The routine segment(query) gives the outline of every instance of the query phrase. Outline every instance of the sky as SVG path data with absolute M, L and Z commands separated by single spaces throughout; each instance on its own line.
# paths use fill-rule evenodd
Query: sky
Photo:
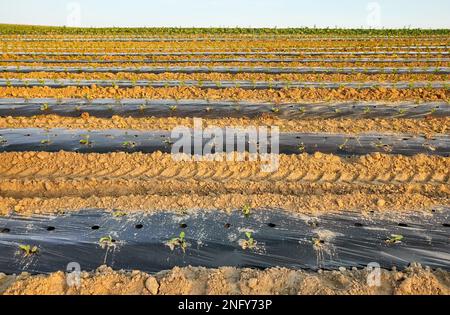
M 309 27 L 376 28 L 401 28 L 405 27 L 420 28 L 450 28 L 450 0 L 275 0 L 108 0 L 0 0 L 0 23 L 96 27 L 139 27 L 143 26 L 154 27 L 284 27 Z

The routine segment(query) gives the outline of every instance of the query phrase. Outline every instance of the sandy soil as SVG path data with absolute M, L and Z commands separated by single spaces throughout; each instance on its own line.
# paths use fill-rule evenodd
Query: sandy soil
M 319 132 L 342 133 L 371 133 L 375 132 L 421 134 L 430 136 L 436 134 L 448 134 L 450 129 L 450 117 L 440 118 L 408 119 L 401 118 L 383 119 L 379 118 L 369 119 L 351 119 L 347 118 L 331 119 L 301 119 L 289 120 L 278 118 L 271 114 L 267 114 L 255 119 L 244 118 L 203 119 L 203 127 L 214 126 L 220 127 L 235 126 L 278 126 L 282 132 Z M 148 130 L 171 130 L 178 126 L 193 127 L 193 119 L 172 117 L 162 118 L 151 117 L 141 118 L 114 116 L 110 119 L 93 117 L 85 113 L 80 113 L 80 117 L 63 117 L 55 115 L 42 115 L 30 117 L 0 117 L 0 128 L 51 128 L 94 129 L 125 129 Z
M 131 41 L 126 42 L 108 41 L 92 42 L 86 41 L 78 41 L 66 42 L 62 41 L 46 42 L 47 41 L 36 42 L 12 41 L 7 43 L 11 46 L 22 45 L 28 47 L 76 47 L 82 50 L 94 47 L 111 48 L 148 48 L 150 44 L 153 49 L 158 48 L 170 49 L 177 48 L 188 51 L 215 48 L 242 49 L 242 50 L 251 49 L 258 47 L 272 49 L 285 49 L 288 47 L 341 47 L 345 49 L 347 47 L 353 47 L 362 45 L 367 47 L 386 46 L 390 45 L 397 46 L 424 45 L 444 45 L 448 44 L 447 37 L 435 38 L 403 38 L 400 37 L 383 40 L 375 38 L 371 40 L 362 39 L 360 40 L 347 40 L 333 41 L 313 40 L 315 39 L 301 41 L 291 40 L 287 38 L 280 40 L 277 38 L 270 40 L 255 40 L 225 41 L 178 42 L 157 41 L 153 42 Z
M 311 155 L 281 155 L 279 169 L 272 173 L 261 172 L 261 161 L 229 161 L 175 162 L 169 154 L 156 153 L 150 154 L 133 153 L 83 154 L 64 152 L 55 153 L 14 152 L 0 154 L 3 162 L 0 166 L 0 215 L 14 211 L 24 214 L 67 211 L 91 208 L 155 211 L 167 210 L 224 209 L 232 210 L 248 205 L 254 208 L 274 207 L 301 213 L 319 213 L 342 210 L 403 212 L 412 210 L 429 212 L 433 207 L 449 205 L 450 186 L 449 182 L 450 158 L 421 155 L 411 157 L 374 154 L 350 159 L 318 153 Z
M 238 100 L 245 101 L 287 102 L 316 101 L 342 101 L 346 100 L 361 101 L 432 101 L 450 101 L 450 89 L 433 89 L 423 88 L 403 89 L 387 88 L 383 87 L 367 89 L 341 88 L 334 89 L 318 88 L 310 88 L 298 89 L 294 88 L 277 90 L 246 90 L 239 88 L 213 89 L 204 89 L 196 87 L 176 87 L 162 88 L 140 87 L 128 88 L 98 87 L 94 85 L 90 87 L 68 87 L 62 88 L 34 87 L 30 88 L 24 87 L 0 87 L 0 97 L 4 98 L 13 97 L 44 98 L 78 98 L 82 97 L 97 98 L 115 98 L 182 99 Z
M 154 81 L 175 80 L 186 81 L 190 80 L 201 81 L 219 81 L 223 80 L 228 81 L 242 80 L 246 81 L 281 81 L 318 82 L 412 82 L 416 81 L 437 82 L 450 80 L 450 75 L 440 74 L 337 74 L 277 74 L 245 73 L 232 74 L 216 73 L 196 73 L 192 74 L 174 73 L 150 74 L 152 73 L 136 74 L 128 72 L 123 72 L 115 74 L 109 73 L 65 73 L 39 72 L 25 73 L 3 72 L 1 78 L 8 79 L 62 79 L 85 80 L 145 80 Z
M 380 286 L 369 286 L 366 281 L 371 271 L 366 269 L 333 271 L 308 272 L 281 268 L 274 268 L 263 270 L 227 268 L 211 269 L 195 267 L 175 268 L 152 275 L 138 271 L 127 272 L 121 271 L 114 271 L 103 265 L 93 272 L 81 272 L 80 286 L 67 286 L 66 275 L 62 272 L 58 272 L 48 275 L 31 276 L 25 273 L 15 276 L 8 276 L 0 274 L 0 294 L 13 295 L 47 294 L 90 295 L 126 294 L 159 295 L 219 294 L 226 295 L 230 294 L 239 295 L 263 294 L 300 295 L 379 295 L 450 295 L 450 272 L 441 270 L 431 270 L 415 264 L 401 271 L 394 270 L 390 271 L 382 270 Z

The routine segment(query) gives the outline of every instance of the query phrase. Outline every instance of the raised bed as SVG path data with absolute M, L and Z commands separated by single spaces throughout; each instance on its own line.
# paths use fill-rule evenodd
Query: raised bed
M 93 100 L 79 99 L 27 99 L 14 98 L 10 99 L 0 99 L 0 116 L 28 116 L 54 114 L 67 117 L 79 117 L 81 113 L 85 112 L 92 116 L 107 118 L 117 115 L 127 117 L 201 117 L 205 118 L 244 117 L 254 118 L 266 114 L 285 119 L 332 118 L 422 118 L 430 116 L 435 117 L 450 117 L 450 104 L 443 102 L 429 102 L 417 104 L 408 102 L 392 103 L 358 102 L 303 104 L 299 103 L 288 104 L 237 102 L 194 100 L 166 100 L 124 99 L 120 100 L 110 99 L 97 99 Z
M 11 274 L 25 271 L 33 273 L 47 273 L 66 269 L 69 263 L 77 262 L 83 270 L 92 270 L 105 263 L 115 269 L 136 270 L 156 272 L 178 266 L 200 266 L 213 268 L 224 266 L 267 268 L 276 266 L 300 269 L 336 269 L 340 267 L 363 267 L 375 262 L 383 268 L 404 268 L 411 262 L 417 262 L 435 268 L 450 270 L 450 245 L 448 241 L 450 233 L 449 208 L 442 208 L 429 215 L 414 213 L 397 217 L 386 215 L 382 217 L 362 215 L 355 212 L 322 215 L 318 217 L 292 215 L 280 210 L 253 210 L 250 215 L 244 216 L 240 210 L 229 213 L 214 211 L 183 215 L 167 212 L 148 214 L 137 212 L 117 215 L 99 210 L 90 210 L 62 215 L 23 217 L 13 215 L 0 218 L 0 271 Z M 184 251 L 179 244 L 171 249 L 167 243 L 178 237 L 184 232 Z M 36 252 L 25 257 L 20 245 L 36 246 Z M 250 233 L 254 246 L 245 248 L 244 241 L 248 241 L 249 236 L 246 232 Z
M 351 58 L 345 59 L 339 58 L 333 59 L 329 58 L 319 59 L 314 59 L 310 58 L 306 59 L 290 58 L 276 59 L 272 58 L 268 59 L 256 58 L 246 58 L 208 59 L 182 59 L 172 60 L 138 59 L 106 60 L 88 60 L 84 59 L 80 60 L 37 59 L 1 59 L 0 63 L 53 63 L 57 64 L 74 63 L 150 63 L 224 63 L 238 62 L 247 63 L 291 63 L 295 62 L 304 63 L 320 62 L 327 63 L 363 63 L 367 62 L 374 63 L 425 63 L 446 62 L 450 62 L 450 58 L 429 58 L 425 59 L 413 58 L 398 58 L 394 59 L 372 58 Z
M 0 152 L 23 151 L 41 151 L 56 152 L 62 150 L 84 153 L 93 152 L 103 153 L 110 152 L 142 152 L 149 153 L 157 151 L 171 153 L 173 145 L 179 138 L 172 138 L 170 131 L 105 130 L 50 129 L 28 128 L 18 129 L 0 129 Z M 329 153 L 343 156 L 362 155 L 377 152 L 392 154 L 414 155 L 419 153 L 433 155 L 450 156 L 450 136 L 438 136 L 431 138 L 398 134 L 393 135 L 387 134 L 360 134 L 356 135 L 319 133 L 279 133 L 279 153 L 287 154 L 312 153 L 316 152 Z M 235 143 L 234 150 L 240 152 L 249 150 L 248 135 L 245 135 L 245 148 L 239 148 L 236 144 L 235 136 L 232 129 L 228 133 L 223 129 L 224 141 L 221 152 L 226 151 L 225 143 Z M 202 142 L 202 148 L 206 147 L 211 139 L 205 137 Z M 194 152 L 194 141 L 191 137 L 191 152 L 182 152 L 187 153 Z M 270 132 L 267 142 L 271 143 Z M 216 152 L 214 145 L 210 152 Z M 267 152 L 271 152 L 270 145 Z
M 346 67 L 342 68 L 320 67 L 284 67 L 280 68 L 272 67 L 249 67 L 245 66 L 239 67 L 230 67 L 220 66 L 204 67 L 200 66 L 196 67 L 100 67 L 44 67 L 38 66 L 30 67 L 0 66 L 0 72 L 25 73 L 39 72 L 58 73 L 117 73 L 121 72 L 138 73 L 152 73 L 156 74 L 167 73 L 184 73 L 188 74 L 197 73 L 229 73 L 233 74 L 244 73 L 254 73 L 277 74 L 289 73 L 304 74 L 315 74 L 319 73 L 332 74 L 353 74 L 357 73 L 372 74 L 450 74 L 450 68 L 446 67 L 408 68 L 403 67 L 395 68 L 387 67 L 383 68 L 361 67 Z
M 102 87 L 120 87 L 124 88 L 141 87 L 147 87 L 160 88 L 190 86 L 207 89 L 238 88 L 245 89 L 274 89 L 297 88 L 346 88 L 365 89 L 381 87 L 402 89 L 417 88 L 448 88 L 448 83 L 444 82 L 421 82 L 417 81 L 411 82 L 397 82 L 393 83 L 387 82 L 300 82 L 294 81 L 290 82 L 286 81 L 244 81 L 240 80 L 228 81 L 204 81 L 188 80 L 182 81 L 172 80 L 158 81 L 138 80 L 134 81 L 124 80 L 81 80 L 59 79 L 52 80 L 46 79 L 41 80 L 31 79 L 0 79 L 0 86 L 13 87 L 33 87 L 46 86 L 52 88 L 58 88 L 72 86 L 80 87 L 96 85 Z

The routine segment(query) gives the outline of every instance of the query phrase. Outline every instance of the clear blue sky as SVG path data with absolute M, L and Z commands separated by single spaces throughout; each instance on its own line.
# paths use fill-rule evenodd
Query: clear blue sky
M 68 17 L 74 14 L 73 7 L 68 8 L 68 3 L 77 2 L 81 10 L 79 17 L 80 26 L 165 26 L 206 27 L 219 26 L 232 27 L 236 26 L 247 27 L 298 27 L 302 26 L 333 27 L 368 27 L 369 14 L 375 14 L 375 26 L 390 28 L 412 27 L 429 28 L 450 28 L 450 0 L 382 0 L 376 1 L 364 0 L 211 0 L 50 0 L 0 0 L 0 23 L 36 24 L 43 25 L 67 25 Z M 367 6 L 369 2 L 378 2 L 380 12 L 370 11 Z

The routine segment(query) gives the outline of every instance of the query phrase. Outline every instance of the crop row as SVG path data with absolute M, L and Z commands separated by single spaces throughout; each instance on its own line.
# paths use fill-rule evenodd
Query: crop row
M 308 60 L 302 59 L 288 59 L 286 62 L 281 59 L 249 59 L 245 58 L 227 59 L 181 59 L 179 63 L 175 60 L 156 60 L 150 59 L 132 60 L 119 59 L 107 60 L 97 60 L 77 59 L 73 60 L 43 59 L 34 61 L 33 59 L 13 60 L 0 60 L 0 67 L 37 67 L 76 68 L 90 67 L 95 68 L 103 68 L 108 67 L 113 68 L 120 67 L 133 68 L 140 67 L 144 68 L 149 66 L 162 68 L 173 67 L 215 67 L 222 66 L 238 68 L 247 67 L 257 67 L 264 68 L 271 67 L 275 68 L 314 67 L 341 68 L 352 68 L 356 67 L 364 69 L 367 68 L 396 68 L 403 67 L 408 69 L 419 68 L 445 68 L 450 66 L 450 59 L 444 58 L 441 60 L 433 58 L 427 59 L 410 59 L 404 58 L 403 60 L 389 59 L 374 59 L 374 62 L 355 59 L 329 59 L 322 61 L 315 59 Z
M 344 52 L 340 51 L 305 52 L 301 52 L 259 51 L 254 52 L 238 51 L 233 51 L 213 52 L 209 51 L 187 52 L 168 52 L 130 53 L 118 52 L 114 53 L 76 52 L 21 52 L 10 52 L 3 55 L 10 56 L 231 56 L 247 56 L 251 55 L 260 56 L 338 56 L 340 55 L 349 56 L 382 55 L 392 56 L 401 55 L 415 55 L 419 56 L 426 55 L 443 55 L 448 56 L 450 52 L 446 51 L 428 51 L 424 52 L 416 51 L 399 51 L 395 52 L 389 51 L 367 51 L 363 52 L 359 51 L 348 51 Z
M 44 79 L 40 80 L 30 79 L 12 79 L 8 80 L 0 79 L 0 87 L 47 87 L 56 88 L 72 86 L 77 87 L 89 87 L 93 86 L 106 87 L 124 87 L 122 88 L 139 87 L 165 88 L 172 87 L 197 87 L 205 89 L 239 88 L 244 89 L 268 89 L 309 88 L 320 88 L 329 89 L 343 88 L 366 89 L 382 87 L 388 88 L 407 89 L 421 88 L 448 89 L 449 85 L 444 82 L 397 82 L 393 83 L 381 82 L 344 82 L 340 83 L 332 82 L 310 82 L 262 81 L 197 81 L 193 80 L 179 81 L 175 80 L 167 81 L 152 81 L 142 80 L 132 81 L 100 80 L 72 80 L 64 79 L 52 80 Z
M 124 35 L 128 36 L 133 35 L 142 36 L 155 35 L 160 36 L 185 35 L 195 35 L 199 34 L 206 35 L 227 35 L 231 34 L 244 35 L 300 35 L 333 36 L 384 36 L 388 37 L 405 36 L 410 36 L 414 37 L 421 36 L 448 36 L 450 33 L 448 29 L 416 29 L 412 28 L 396 29 L 351 29 L 329 28 L 229 28 L 169 28 L 163 27 L 139 28 L 121 28 L 117 27 L 97 28 L 93 28 L 46 26 L 16 25 L 11 24 L 2 24 L 0 27 L 0 34 L 11 35 L 57 35 L 62 34 L 69 35 L 107 35 L 111 36 Z
M 155 74 L 168 73 L 183 73 L 187 74 L 200 73 L 226 73 L 231 74 L 246 73 L 281 74 L 285 73 L 302 74 L 318 74 L 322 73 L 331 74 L 355 74 L 359 73 L 370 74 L 450 74 L 450 68 L 446 67 L 408 68 L 365 68 L 361 67 L 345 68 L 313 67 L 278 68 L 272 67 L 227 67 L 223 66 L 219 67 L 161 67 L 18 67 L 11 66 L 7 67 L 0 67 L 0 72 L 21 73 L 46 72 L 53 73 L 117 73 L 121 72 L 138 73 L 151 73 Z
M 170 131 L 104 130 L 45 129 L 25 128 L 15 128 L 13 129 L 0 129 L 0 152 L 25 151 L 38 151 L 57 152 L 61 150 L 88 153 L 95 152 L 99 153 L 123 151 L 128 152 L 141 152 L 148 153 L 159 152 L 171 153 L 173 146 L 177 139 L 171 137 Z M 430 139 L 421 136 L 374 134 L 367 134 L 351 136 L 345 134 L 297 133 L 279 133 L 279 153 L 284 154 L 315 153 L 314 152 L 328 153 L 346 156 L 351 155 L 363 155 L 377 152 L 391 154 L 401 154 L 406 155 L 425 154 L 446 156 L 450 155 L 450 138 L 446 136 L 436 136 Z M 250 152 L 252 144 L 245 141 L 246 145 L 243 149 L 235 145 L 235 152 Z M 210 152 L 226 152 L 227 146 L 213 145 Z M 223 130 L 224 137 L 235 136 L 236 130 L 230 129 Z M 211 139 L 205 138 L 202 147 L 206 146 Z M 190 154 L 190 152 L 180 151 L 176 153 Z M 271 153 L 271 147 L 267 149 L 267 153 Z M 269 135 L 268 143 L 272 142 Z
M 127 117 L 199 117 L 208 118 L 243 117 L 254 118 L 267 114 L 285 119 L 350 118 L 413 118 L 450 117 L 450 106 L 443 102 L 426 102 L 421 104 L 400 102 L 391 104 L 362 102 L 326 103 L 315 104 L 305 103 L 284 104 L 268 103 L 212 101 L 194 100 L 156 100 L 138 99 L 134 100 L 110 99 L 22 99 L 15 98 L 11 99 L 0 99 L 0 116 L 23 117 L 28 117 L 36 115 L 57 115 L 67 117 L 79 117 L 82 112 L 95 117 L 110 118 L 117 115 Z
M 251 260 L 253 266 L 263 269 L 274 265 L 285 268 L 332 269 L 364 266 L 376 260 L 382 268 L 402 268 L 408 265 L 406 257 L 413 257 L 417 261 L 435 268 L 449 269 L 447 254 L 449 247 L 446 236 L 448 208 L 433 214 L 404 216 L 400 221 L 396 218 L 376 216 L 366 217 L 360 214 L 350 213 L 329 214 L 318 216 L 297 216 L 274 209 L 253 209 L 249 204 L 239 208 L 234 206 L 233 211 L 205 211 L 198 215 L 173 213 L 165 210 L 157 213 L 95 210 L 86 210 L 61 216 L 40 215 L 24 218 L 15 214 L 0 219 L 0 249 L 6 256 L 0 263 L 3 271 L 11 274 L 23 272 L 32 260 L 33 271 L 41 273 L 60 272 L 60 266 L 65 266 L 68 261 L 80 261 L 85 269 L 93 269 L 102 264 L 112 265 L 116 268 L 139 270 L 153 273 L 178 266 L 197 265 L 216 268 L 226 265 L 240 267 L 243 261 Z M 432 240 L 434 252 L 430 253 L 428 249 Z M 176 292 L 188 292 L 185 287 Z M 171 284 L 176 277 L 169 275 Z M 323 230 L 330 232 L 324 236 Z

